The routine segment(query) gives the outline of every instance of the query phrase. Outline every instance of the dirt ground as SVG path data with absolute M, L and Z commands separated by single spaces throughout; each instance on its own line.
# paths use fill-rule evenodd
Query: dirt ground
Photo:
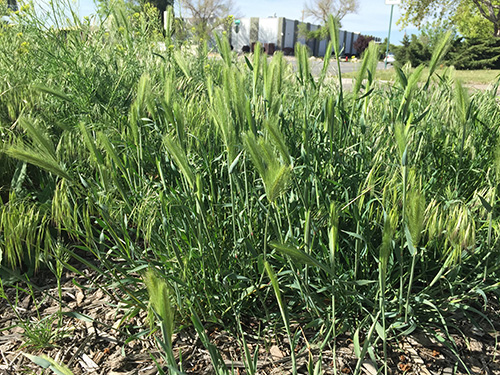
M 40 272 L 32 281 L 41 287 L 34 292 L 35 300 L 27 293 L 18 293 L 16 311 L 4 298 L 0 304 L 0 374 L 50 374 L 51 370 L 44 370 L 26 357 L 25 353 L 36 355 L 44 354 L 68 366 L 74 374 L 149 375 L 158 373 L 155 361 L 164 364 L 154 338 L 142 333 L 147 332 L 148 320 L 143 309 L 123 321 L 125 311 L 131 311 L 130 307 L 122 306 L 109 291 L 92 287 L 99 283 L 99 278 L 84 269 L 84 277 L 71 272 L 65 272 L 62 282 L 62 310 L 66 313 L 60 322 L 57 313 L 59 309 L 57 285 L 48 271 Z M 466 365 L 471 374 L 500 375 L 500 347 L 497 343 L 500 329 L 499 303 L 492 298 L 492 306 L 487 314 L 494 323 L 494 329 L 489 325 L 477 327 L 465 322 L 460 328 L 463 334 L 451 333 L 459 354 L 460 360 L 444 345 L 422 332 L 416 331 L 410 336 L 397 341 L 391 341 L 388 351 L 389 374 L 414 374 L 437 375 L 467 374 Z M 299 374 L 306 374 L 308 364 L 322 361 L 324 374 L 334 374 L 334 357 L 339 373 L 352 374 L 357 364 L 352 338 L 347 336 L 339 337 L 323 350 L 321 359 L 317 347 L 308 344 L 309 334 L 305 331 L 296 351 Z M 291 364 L 289 348 L 285 337 L 265 334 L 266 330 L 261 328 L 264 333 L 258 341 L 250 333 L 258 330 L 258 322 L 246 323 L 244 330 L 248 331 L 247 344 L 251 353 L 258 352 L 257 374 L 264 375 L 291 374 Z M 209 353 L 203 346 L 194 329 L 188 325 L 174 335 L 174 351 L 178 359 L 181 354 L 183 370 L 188 374 L 214 374 Z M 230 373 L 246 375 L 240 342 L 221 327 L 206 324 L 207 331 L 212 343 L 220 350 Z M 376 375 L 382 364 L 372 362 L 368 355 L 361 367 L 363 374 Z M 11 304 L 16 300 L 16 289 L 4 290 Z M 19 317 L 32 323 L 24 327 L 19 324 Z M 36 346 L 36 339 L 50 344 L 43 347 Z M 380 354 L 381 347 L 372 348 Z M 38 328 L 30 331 L 29 326 Z M 135 334 L 137 338 L 129 340 Z M 296 325 L 295 330 L 302 329 Z

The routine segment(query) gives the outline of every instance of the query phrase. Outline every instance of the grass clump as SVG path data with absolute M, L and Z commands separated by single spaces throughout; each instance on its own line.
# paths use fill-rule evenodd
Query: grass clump
M 11 55 L 15 63 L 0 58 L 0 114 L 1 150 L 0 252 L 2 269 L 31 272 L 56 260 L 58 277 L 70 258 L 82 262 L 100 275 L 100 288 L 119 287 L 121 300 L 131 316 L 138 310 L 150 310 L 163 333 L 159 342 L 171 372 L 183 372 L 170 347 L 176 321 L 192 322 L 220 374 L 229 371 L 203 329 L 206 322 L 226 325 L 245 342 L 240 320 L 251 316 L 286 334 L 293 354 L 300 328 L 314 323 L 321 348 L 338 335 L 351 334 L 359 357 L 357 372 L 367 352 L 386 370 L 387 345 L 400 336 L 425 328 L 447 333 L 448 311 L 461 311 L 470 316 L 465 304 L 478 306 L 479 294 L 485 298 L 499 293 L 499 229 L 495 207 L 498 184 L 498 126 L 500 115 L 495 91 L 466 93 L 453 73 L 434 69 L 397 70 L 397 85 L 375 82 L 374 48 L 370 47 L 353 91 L 344 90 L 337 80 L 311 76 L 306 49 L 297 46 L 299 69 L 295 74 L 278 53 L 270 62 L 258 53 L 242 60 L 232 53 L 225 38 L 215 40 L 222 57 L 213 59 L 207 44 L 193 45 L 176 39 L 171 28 L 163 34 L 150 32 L 153 27 L 118 9 L 97 26 L 75 20 L 75 32 L 48 28 L 34 20 L 10 27 L 1 26 L 0 52 Z M 245 348 L 247 367 L 254 374 L 257 358 Z M 329 23 L 332 40 L 339 37 L 333 20 Z M 373 349 L 381 339 L 384 350 L 375 355 Z M 81 256 L 81 251 L 98 261 L 96 266 Z M 18 50 L 24 41 L 30 44 L 26 51 Z M 309 368 L 320 374 L 321 364 Z M 142 280 L 137 274 L 148 268 Z M 337 46 L 328 47 L 338 56 Z M 430 78 L 435 84 L 421 85 Z

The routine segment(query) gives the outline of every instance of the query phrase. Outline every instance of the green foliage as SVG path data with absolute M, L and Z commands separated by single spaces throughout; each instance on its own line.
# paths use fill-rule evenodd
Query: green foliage
M 435 19 L 455 25 L 462 35 L 468 38 L 473 38 L 485 36 L 496 37 L 500 37 L 500 13 L 499 9 L 500 1 L 496 0 L 483 0 L 479 1 L 473 0 L 404 0 L 401 5 L 403 14 L 401 18 L 398 22 L 403 26 L 413 24 L 419 27 L 428 19 Z
M 488 38 L 486 39 L 465 39 L 455 42 L 448 58 L 448 63 L 458 69 L 500 69 L 500 39 L 496 38 Z
M 436 46 L 440 44 L 443 39 L 445 38 L 448 33 L 452 33 L 450 34 L 451 42 L 457 39 L 458 32 L 454 24 L 448 21 L 439 19 L 432 22 L 427 22 L 421 26 L 419 38 L 423 44 L 427 45 L 432 53 Z
M 298 26 L 298 36 L 303 37 L 308 40 L 316 39 L 321 40 L 327 39 L 329 35 L 329 30 L 327 25 L 324 25 L 315 30 L 308 30 L 307 28 L 307 24 L 305 23 L 300 23 Z
M 27 353 L 23 353 L 24 357 L 25 356 L 34 363 L 44 368 L 44 369 L 48 368 L 53 371 L 54 374 L 59 375 L 73 375 L 72 371 L 64 365 L 59 363 L 51 358 L 43 354 L 39 356 L 32 355 Z
M 438 30 L 434 30 L 430 27 L 425 29 L 422 33 L 418 35 L 404 36 L 401 46 L 395 46 L 395 56 L 399 65 L 402 66 L 409 63 L 413 68 L 421 64 L 432 65 L 435 69 L 438 65 L 431 61 L 431 55 L 441 48 L 440 58 L 439 60 L 448 65 L 452 65 L 457 69 L 500 69 L 500 63 L 499 56 L 500 50 L 500 41 L 496 38 L 455 38 L 453 31 L 444 34 Z M 444 45 L 442 41 L 447 41 Z
M 413 34 L 409 37 L 405 34 L 401 46 L 396 46 L 395 52 L 395 56 L 396 60 L 401 66 L 409 63 L 413 67 L 423 64 L 427 63 L 430 59 L 431 53 L 429 46 L 422 38 Z
M 493 26 L 490 21 L 483 17 L 475 4 L 471 1 L 464 1 L 459 4 L 451 22 L 453 23 L 460 34 L 467 38 L 481 38 L 487 39 L 491 38 L 493 30 Z

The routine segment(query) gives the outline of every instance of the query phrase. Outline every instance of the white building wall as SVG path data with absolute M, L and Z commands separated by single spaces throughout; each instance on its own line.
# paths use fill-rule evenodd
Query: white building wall
M 296 31 L 294 27 L 296 21 L 288 19 L 283 19 L 283 29 L 279 29 L 280 23 L 280 18 L 263 18 L 259 20 L 259 26 L 258 39 L 261 44 L 268 43 L 274 43 L 277 48 L 282 37 L 284 42 L 282 48 L 294 48 L 294 42 Z M 240 18 L 239 33 L 235 33 L 235 27 L 232 28 L 232 38 L 231 42 L 236 52 L 241 52 L 243 46 L 250 46 L 250 34 L 251 18 Z M 350 56 L 357 53 L 352 44 L 356 41 L 360 34 L 339 30 L 339 46 L 342 54 Z M 308 45 L 317 56 L 324 56 L 328 44 L 328 40 L 314 41 L 308 41 L 303 37 L 297 36 L 297 42 Z M 310 29 L 315 30 L 320 27 L 316 25 L 311 25 Z
M 233 25 L 232 32 L 232 37 L 231 42 L 236 52 L 241 52 L 243 46 L 250 46 L 250 18 L 241 18 L 240 21 L 239 31 L 237 34 L 235 30 L 236 29 Z
M 273 43 L 277 46 L 278 40 L 278 34 L 279 18 L 261 18 L 259 21 L 259 26 L 258 39 L 261 44 L 268 43 Z

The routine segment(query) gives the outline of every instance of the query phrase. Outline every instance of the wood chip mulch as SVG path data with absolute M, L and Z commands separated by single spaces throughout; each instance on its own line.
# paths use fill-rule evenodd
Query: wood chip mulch
M 157 364 L 164 366 L 162 356 L 152 335 L 148 335 L 148 320 L 145 312 L 141 310 L 124 319 L 124 311 L 130 311 L 130 307 L 121 306 L 108 291 L 89 287 L 92 275 L 80 276 L 68 272 L 63 279 L 62 290 L 63 312 L 74 313 L 59 320 L 57 313 L 59 309 L 57 286 L 50 283 L 34 293 L 36 301 L 28 294 L 17 294 L 14 288 L 4 290 L 11 304 L 17 299 L 15 311 L 4 298 L 0 304 L 0 374 L 50 374 L 51 370 L 45 370 L 31 361 L 24 354 L 45 355 L 69 367 L 74 374 L 125 375 L 152 375 L 158 373 Z M 438 342 L 432 335 L 418 332 L 397 341 L 391 341 L 388 350 L 388 366 L 390 374 L 460 375 L 468 373 L 464 366 L 468 367 L 470 374 L 500 375 L 500 347 L 497 342 L 500 337 L 500 317 L 496 308 L 488 314 L 495 327 L 486 324 L 479 327 L 466 323 L 461 328 L 462 334 L 452 334 L 460 359 L 444 344 Z M 321 360 L 324 374 L 334 374 L 334 364 L 338 374 L 353 374 L 357 362 L 351 337 L 343 336 L 324 349 L 320 359 L 318 347 L 308 344 L 308 336 L 305 332 L 296 353 L 299 374 L 306 374 L 308 365 L 314 365 Z M 291 374 L 290 350 L 285 337 L 273 337 L 269 333 L 258 340 L 249 333 L 247 343 L 250 353 L 257 353 L 256 374 L 261 375 Z M 182 358 L 182 367 L 187 374 L 214 374 L 210 356 L 193 328 L 188 326 L 174 335 L 174 351 L 177 359 Z M 231 374 L 246 374 L 241 342 L 221 327 L 213 325 L 206 325 L 211 342 L 218 348 Z M 383 374 L 382 364 L 373 362 L 368 355 L 361 365 L 361 373 L 368 375 Z M 37 347 L 29 338 L 30 334 L 37 336 L 45 335 L 49 346 Z M 25 330 L 35 326 L 42 327 L 31 333 Z M 25 327 L 19 323 L 19 319 L 31 322 Z M 380 356 L 382 348 L 378 347 L 373 350 Z M 37 285 L 44 285 L 39 278 Z M 135 334 L 135 339 L 129 340 Z

